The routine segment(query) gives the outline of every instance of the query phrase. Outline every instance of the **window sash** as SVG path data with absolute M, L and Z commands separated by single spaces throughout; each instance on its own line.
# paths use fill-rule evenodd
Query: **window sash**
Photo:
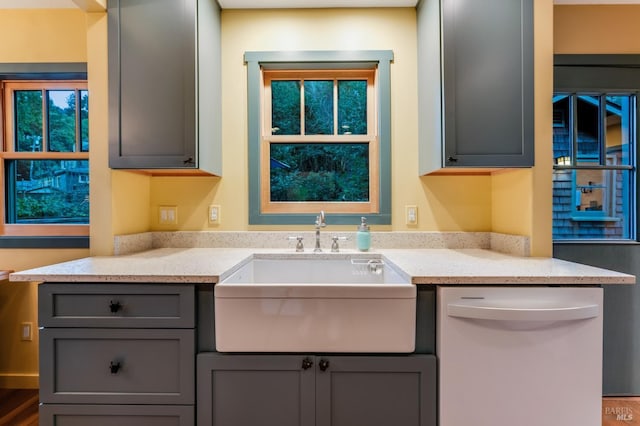
M 85 224 L 20 224 L 6 223 L 8 208 L 6 204 L 7 197 L 6 166 L 6 161 L 15 160 L 89 160 L 89 151 L 82 151 L 80 92 L 89 90 L 87 82 L 82 80 L 67 80 L 63 81 L 37 80 L 24 81 L 16 80 L 7 80 L 2 83 L 2 113 L 3 117 L 2 138 L 2 150 L 0 150 L 0 196 L 3 201 L 0 205 L 0 236 L 66 236 L 89 236 L 89 225 Z M 47 90 L 75 90 L 76 96 L 75 152 L 49 152 L 48 127 Z M 43 107 L 42 132 L 43 138 L 41 142 L 42 151 L 33 152 L 17 151 L 15 142 L 16 134 L 15 124 L 14 93 L 23 90 L 30 90 L 41 91 L 43 95 Z
M 262 90 L 262 123 L 260 149 L 260 209 L 263 214 L 289 214 L 302 213 L 311 214 L 323 210 L 327 213 L 362 214 L 371 214 L 380 212 L 379 200 L 380 196 L 379 189 L 380 174 L 379 159 L 379 139 L 377 135 L 377 121 L 376 94 L 377 68 L 372 69 L 326 70 L 261 70 Z M 369 147 L 369 200 L 365 202 L 331 202 L 315 201 L 293 202 L 271 201 L 270 160 L 271 145 L 276 143 L 298 143 L 302 144 L 323 143 L 366 143 Z M 271 82 L 279 80 L 334 80 L 333 105 L 333 135 L 306 135 L 304 128 L 304 98 L 301 94 L 300 117 L 301 123 L 299 135 L 272 135 L 272 103 Z M 367 80 L 367 135 L 346 135 L 338 133 L 338 105 L 337 84 L 338 80 Z

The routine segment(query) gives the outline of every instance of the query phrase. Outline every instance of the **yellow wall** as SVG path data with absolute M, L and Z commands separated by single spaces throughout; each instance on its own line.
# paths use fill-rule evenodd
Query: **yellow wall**
M 579 5 L 564 5 L 555 7 L 554 36 L 554 53 L 561 54 L 634 54 L 640 53 L 640 5 L 601 5 L 597 6 Z
M 531 256 L 552 256 L 552 127 L 553 59 L 553 34 L 552 25 L 554 17 L 554 7 L 550 0 L 534 0 L 534 59 L 535 149 L 535 167 L 513 172 L 500 172 L 492 175 L 492 228 L 494 232 L 530 236 Z
M 267 229 L 248 225 L 247 176 L 247 105 L 246 68 L 242 60 L 245 51 L 299 50 L 388 49 L 394 52 L 394 61 L 391 66 L 392 106 L 392 210 L 393 222 L 391 226 L 375 226 L 374 229 L 448 231 L 487 231 L 491 229 L 491 179 L 487 177 L 419 177 L 416 157 L 418 124 L 416 83 L 417 75 L 416 13 L 413 8 L 390 9 L 252 10 L 222 10 L 223 146 L 223 166 L 224 174 L 222 178 L 153 178 L 151 186 L 151 225 L 154 230 L 173 229 L 158 225 L 157 208 L 160 204 L 178 205 L 178 225 L 175 229 L 186 230 L 214 229 L 225 230 Z M 213 228 L 208 228 L 206 215 L 208 204 L 220 204 L 222 211 L 221 225 Z M 409 228 L 405 225 L 404 205 L 418 205 L 420 226 Z
M 78 10 L 57 9 L 55 10 L 0 10 L 0 53 L 0 63 L 47 62 L 87 62 L 86 25 L 85 14 Z M 22 386 L 29 387 L 37 387 L 37 309 L 36 284 L 0 282 L 0 387 Z M 87 256 L 89 250 L 26 250 L 0 249 L 0 269 L 20 270 Z M 34 341 L 25 343 L 19 339 L 19 326 L 20 322 L 31 322 L 34 326 Z

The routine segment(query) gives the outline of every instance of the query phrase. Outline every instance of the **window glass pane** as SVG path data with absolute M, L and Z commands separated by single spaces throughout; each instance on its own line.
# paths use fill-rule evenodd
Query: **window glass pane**
M 7 183 L 10 190 L 7 196 L 11 202 L 6 204 L 10 208 L 7 219 L 7 223 L 30 224 L 89 224 L 89 177 L 88 160 L 12 160 L 7 168 Z
M 81 97 L 80 106 L 80 120 L 81 142 L 81 148 L 80 146 L 82 152 L 89 152 L 89 96 L 87 90 L 80 90 L 80 99 Z
M 368 144 L 364 143 L 299 144 L 271 144 L 270 151 L 270 167 L 271 201 L 315 201 L 336 202 L 340 201 L 355 202 L 369 201 L 369 153 Z
M 553 177 L 553 234 L 555 240 L 570 239 L 627 239 L 631 237 L 632 198 L 631 171 L 627 170 L 555 170 Z
M 338 134 L 367 134 L 367 80 L 340 80 L 338 83 Z
M 272 101 L 272 135 L 299 135 L 301 132 L 301 124 L 300 107 L 301 103 L 300 88 L 300 81 L 297 80 L 289 81 L 271 81 Z
M 52 152 L 76 152 L 76 96 L 74 90 L 47 90 L 48 110 L 48 150 Z
M 554 164 L 561 165 L 570 165 L 571 160 L 572 144 L 570 129 L 570 104 L 571 98 L 567 95 L 555 95 L 553 99 L 553 152 Z
M 577 97 L 576 117 L 577 123 L 577 146 L 576 161 L 578 165 L 587 163 L 591 164 L 595 161 L 599 162 L 600 158 L 599 122 L 600 120 L 600 96 L 592 96 L 582 95 Z
M 22 152 L 38 152 L 43 151 L 42 141 L 43 135 L 42 92 L 35 90 L 22 90 L 14 92 L 15 118 L 15 150 Z
M 632 108 L 634 99 L 630 96 L 610 96 L 606 96 L 606 129 L 605 133 L 606 147 L 606 164 L 611 165 L 630 165 L 630 142 L 632 138 L 632 111 L 636 108 Z
M 333 80 L 305 80 L 304 85 L 305 117 L 305 135 L 334 135 L 334 124 L 333 115 L 334 111 L 333 96 Z

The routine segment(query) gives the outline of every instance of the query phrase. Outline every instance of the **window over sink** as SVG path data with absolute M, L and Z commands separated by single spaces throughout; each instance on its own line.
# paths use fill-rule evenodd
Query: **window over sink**
M 249 184 L 249 224 L 310 224 L 321 209 L 330 215 L 334 224 L 356 224 L 364 214 L 371 223 L 390 224 L 390 64 L 394 54 L 390 51 L 303 51 L 299 52 L 248 52 L 244 55 L 248 70 Z

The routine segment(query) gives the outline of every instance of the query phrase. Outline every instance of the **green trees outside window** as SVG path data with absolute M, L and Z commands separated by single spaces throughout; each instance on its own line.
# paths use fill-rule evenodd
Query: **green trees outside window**
M 369 147 L 367 143 L 319 142 L 305 140 L 298 143 L 271 143 L 270 148 L 270 197 L 272 202 L 361 202 L 369 200 Z M 367 135 L 367 80 L 313 79 L 286 80 L 271 80 L 271 101 L 272 121 L 271 132 L 274 136 Z
M 89 96 L 87 89 L 75 87 L 71 83 L 68 88 L 58 85 L 47 89 L 47 83 L 43 83 L 41 88 L 34 84 L 20 82 L 12 91 L 12 86 L 8 85 L 13 111 L 11 154 L 5 160 L 5 224 L 89 224 L 89 163 L 87 154 L 79 156 L 74 154 L 89 152 L 88 122 L 89 118 L 88 102 Z M 68 159 L 59 153 L 69 153 Z

